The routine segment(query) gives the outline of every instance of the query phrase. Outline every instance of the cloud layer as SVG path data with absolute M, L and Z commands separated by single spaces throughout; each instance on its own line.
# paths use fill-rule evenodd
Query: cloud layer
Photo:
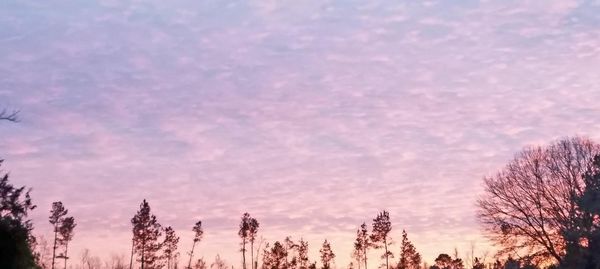
M 79 222 L 73 249 L 89 248 L 96 254 L 127 253 L 130 239 L 130 220 L 142 199 L 147 198 L 161 223 L 172 226 L 184 236 L 180 249 L 187 251 L 192 224 L 198 219 L 205 221 L 207 236 L 199 251 L 208 259 L 219 253 L 231 263 L 238 265 L 236 228 L 242 212 L 249 211 L 261 221 L 262 235 L 272 242 L 288 235 L 309 239 L 314 254 L 325 237 L 333 241 L 339 267 L 349 262 L 355 228 L 384 208 L 391 212 L 396 239 L 404 228 L 429 261 L 440 252 L 449 252 L 456 246 L 465 250 L 472 240 L 486 245 L 473 214 L 482 176 L 495 172 L 521 147 L 575 134 L 600 139 L 599 113 L 600 87 L 600 16 L 600 4 L 592 1 L 393 1 L 291 1 L 101 1 L 86 3 L 3 1 L 0 8 L 0 105 L 22 109 L 20 124 L 0 124 L 2 156 L 14 182 L 34 187 L 36 232 L 50 231 L 46 213 L 52 201 L 62 200 Z

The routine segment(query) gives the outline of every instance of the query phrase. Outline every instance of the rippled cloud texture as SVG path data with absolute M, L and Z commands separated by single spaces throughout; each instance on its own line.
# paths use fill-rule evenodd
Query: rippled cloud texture
M 181 252 L 189 250 L 191 229 L 196 219 L 203 219 L 207 236 L 200 246 L 199 255 L 211 260 L 219 252 L 230 264 L 239 265 L 237 226 L 242 213 L 248 211 L 261 222 L 261 234 L 269 240 L 282 240 L 286 234 L 310 240 L 314 260 L 322 239 L 332 240 L 339 267 L 348 264 L 356 227 L 384 208 L 390 211 L 394 226 L 393 237 L 399 242 L 402 229 L 406 229 L 417 247 L 430 262 L 439 252 L 451 252 L 455 246 L 465 252 L 472 241 L 487 246 L 475 219 L 475 200 L 481 189 L 481 178 L 496 171 L 521 147 L 575 134 L 600 138 L 600 3 L 596 1 L 149 1 L 1 1 L 0 5 L 0 106 L 21 109 L 21 124 L 1 123 L 1 155 L 14 183 L 34 187 L 33 198 L 38 207 L 33 214 L 37 234 L 49 234 L 47 217 L 51 202 L 61 199 L 79 222 L 73 244 L 74 254 L 87 247 L 95 254 L 129 253 L 131 218 L 145 197 L 163 225 L 171 225 L 182 235 Z

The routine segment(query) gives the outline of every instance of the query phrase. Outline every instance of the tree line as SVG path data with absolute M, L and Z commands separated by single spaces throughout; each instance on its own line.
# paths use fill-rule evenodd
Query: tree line
M 388 211 L 379 212 L 373 220 L 370 231 L 366 222 L 359 225 L 353 245 L 352 261 L 346 268 L 369 269 L 368 251 L 378 251 L 381 263 L 376 265 L 378 269 L 471 269 L 565 268 L 600 269 L 600 145 L 587 138 L 573 137 L 556 141 L 544 146 L 527 147 L 518 153 L 503 169 L 483 180 L 484 190 L 477 202 L 477 216 L 485 233 L 498 249 L 494 262 L 487 262 L 485 257 L 472 257 L 467 267 L 456 251 L 454 255 L 440 254 L 429 267 L 403 230 L 396 263 L 391 263 L 395 253 L 392 249 L 393 241 L 390 235 L 392 225 Z M 9 175 L 0 170 L 0 268 L 20 268 L 66 269 L 69 258 L 68 245 L 74 238 L 77 223 L 60 200 L 52 203 L 48 220 L 53 234 L 51 251 L 44 251 L 49 242 L 33 237 L 33 225 L 27 214 L 36 208 L 30 197 L 30 188 L 13 186 L 9 181 Z M 106 268 L 117 269 L 205 269 L 209 267 L 203 259 L 194 259 L 196 246 L 202 241 L 204 233 L 201 220 L 197 220 L 191 229 L 194 233 L 186 263 L 182 262 L 179 250 L 180 238 L 171 226 L 163 227 L 152 213 L 148 202 L 144 199 L 131 220 L 132 230 L 131 249 L 128 266 L 122 257 L 115 257 L 112 264 L 106 264 Z M 241 216 L 238 233 L 240 238 L 241 268 L 248 269 L 247 254 L 250 255 L 250 269 L 330 269 L 334 267 L 336 254 L 326 238 L 320 246 L 319 265 L 308 257 L 309 243 L 301 238 L 296 242 L 289 236 L 281 241 L 269 242 L 257 241 L 260 223 L 247 212 Z M 81 268 L 99 269 L 100 261 L 86 250 L 81 255 Z M 217 255 L 210 269 L 225 269 L 229 266 Z M 16 114 L 1 111 L 0 120 L 17 121 Z

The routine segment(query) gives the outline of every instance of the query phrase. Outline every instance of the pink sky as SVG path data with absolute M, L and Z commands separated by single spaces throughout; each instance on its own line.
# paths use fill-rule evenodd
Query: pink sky
M 333 1 L 132 1 L 101 1 L 86 3 L 39 3 L 9 0 L 0 4 L 0 106 L 21 109 L 19 124 L 0 123 L 0 155 L 15 184 L 33 187 L 35 234 L 49 236 L 48 212 L 53 201 L 62 200 L 78 223 L 72 253 L 88 247 L 95 256 L 107 257 L 112 253 L 128 255 L 131 225 L 129 221 L 145 197 L 162 225 L 171 225 L 181 236 L 180 252 L 189 251 L 192 225 L 199 219 L 205 224 L 206 236 L 197 253 L 210 260 L 219 252 L 230 264 L 239 265 L 237 227 L 241 214 L 248 211 L 261 222 L 260 234 L 269 241 L 282 240 L 288 235 L 309 240 L 313 260 L 324 238 L 332 242 L 338 268 L 348 264 L 356 228 L 364 221 L 370 222 L 381 209 L 390 211 L 393 227 L 392 237 L 399 242 L 403 228 L 429 263 L 441 252 L 466 252 L 473 241 L 482 253 L 488 247 L 475 218 L 475 201 L 481 190 L 481 178 L 498 170 L 522 147 L 572 135 L 583 135 L 600 140 L 600 75 L 600 5 L 587 1 L 355 1 L 348 3 Z

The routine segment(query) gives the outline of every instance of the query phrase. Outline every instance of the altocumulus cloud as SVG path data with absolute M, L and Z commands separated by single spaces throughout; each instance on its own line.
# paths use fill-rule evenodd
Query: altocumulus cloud
M 480 190 L 480 178 L 495 171 L 524 145 L 542 143 L 567 135 L 580 134 L 600 139 L 600 128 L 597 121 L 600 79 L 596 71 L 600 66 L 600 6 L 592 1 L 401 1 L 337 2 L 309 1 L 286 3 L 271 1 L 171 1 L 60 3 L 25 1 L 4 1 L 0 6 L 0 97 L 3 106 L 22 108 L 22 122 L 16 125 L 2 124 L 2 155 L 14 181 L 34 188 L 36 233 L 47 234 L 47 211 L 52 201 L 62 200 L 79 222 L 73 247 L 76 252 L 86 247 L 103 256 L 128 252 L 130 232 L 129 220 L 145 197 L 163 224 L 171 225 L 185 237 L 180 248 L 186 251 L 195 219 L 204 219 L 207 234 L 200 250 L 207 259 L 219 252 L 231 263 L 238 262 L 236 230 L 240 215 L 247 210 L 257 217 L 267 240 L 278 240 L 289 234 L 310 240 L 314 256 L 322 239 L 329 238 L 338 254 L 338 266 L 348 262 L 355 228 L 384 208 L 391 212 L 396 239 L 404 227 L 428 260 L 455 247 L 466 249 L 472 240 L 486 246 L 474 217 L 474 202 Z

